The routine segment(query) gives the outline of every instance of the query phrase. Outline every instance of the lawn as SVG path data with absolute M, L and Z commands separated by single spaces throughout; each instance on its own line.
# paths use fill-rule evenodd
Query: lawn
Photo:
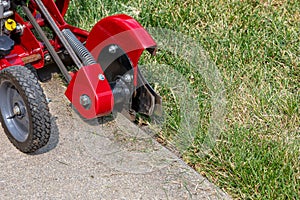
M 160 45 L 157 57 L 149 58 L 146 54 L 143 60 L 147 60 L 147 65 L 159 66 L 166 65 L 180 77 L 181 82 L 188 83 L 189 89 L 188 94 L 178 92 L 178 87 L 167 87 L 168 83 L 163 84 L 161 80 L 153 84 L 163 97 L 166 117 L 163 128 L 158 131 L 155 136 L 160 142 L 173 147 L 178 147 L 183 159 L 200 173 L 235 198 L 244 199 L 299 199 L 300 193 L 300 88 L 300 1 L 294 0 L 289 1 L 269 0 L 228 1 L 192 0 L 181 1 L 151 0 L 121 1 L 95 0 L 73 0 L 67 15 L 67 21 L 73 24 L 88 30 L 100 19 L 111 14 L 124 13 L 132 16 L 140 22 L 144 27 L 157 27 L 171 30 L 178 35 L 182 34 L 201 45 L 209 57 L 210 66 L 214 66 L 218 71 L 223 84 L 222 94 L 226 100 L 224 116 L 224 122 L 219 129 L 219 133 L 209 151 L 203 151 L 203 143 L 208 132 L 215 104 L 213 104 L 214 93 L 208 82 L 199 71 L 199 66 L 190 60 L 185 59 L 183 55 L 177 55 L 166 47 Z M 196 129 L 190 130 L 193 136 L 191 141 L 178 146 L 175 142 L 181 138 L 184 131 L 178 134 L 186 119 L 198 121 Z M 186 97 L 191 94 L 197 103 L 184 111 L 182 105 L 187 103 Z M 189 46 L 179 43 L 184 50 L 188 51 Z M 165 81 L 174 84 L 171 80 L 165 77 Z M 153 71 L 159 77 L 161 72 Z M 182 116 L 182 112 L 191 116 Z M 190 48 L 192 54 L 194 49 Z

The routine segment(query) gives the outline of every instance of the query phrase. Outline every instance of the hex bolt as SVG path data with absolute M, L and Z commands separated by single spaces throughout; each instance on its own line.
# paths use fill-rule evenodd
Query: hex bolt
M 89 96 L 84 94 L 85 95 L 81 95 L 80 98 L 80 103 L 84 108 L 88 110 L 91 106 L 91 100 Z
M 108 50 L 109 52 L 109 53 L 113 54 L 117 52 L 118 46 L 116 45 L 111 45 Z
M 21 115 L 21 110 L 19 106 L 17 105 L 15 105 L 13 109 L 13 112 L 15 116 Z
M 98 78 L 100 81 L 104 81 L 105 80 L 105 76 L 102 74 L 100 74 L 99 73 Z
M 131 74 L 125 74 L 123 78 L 127 83 L 130 83 L 132 81 L 133 77 Z
M 46 56 L 45 54 L 45 59 L 48 63 L 51 59 L 51 56 L 48 54 Z

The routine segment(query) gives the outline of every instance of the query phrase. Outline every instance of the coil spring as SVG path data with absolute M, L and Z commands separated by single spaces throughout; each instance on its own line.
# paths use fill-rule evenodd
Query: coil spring
M 85 66 L 93 64 L 96 64 L 96 62 L 94 58 L 91 54 L 86 48 L 77 38 L 69 29 L 65 29 L 61 31 L 77 55 L 81 60 Z

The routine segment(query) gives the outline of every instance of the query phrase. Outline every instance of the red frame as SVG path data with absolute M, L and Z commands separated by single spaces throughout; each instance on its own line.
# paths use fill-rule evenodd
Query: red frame
M 72 26 L 66 23 L 63 17 L 67 11 L 70 0 L 56 0 L 56 3 L 52 0 L 42 0 L 42 1 L 55 21 L 60 30 L 68 28 L 74 33 L 81 42 L 86 42 L 86 47 L 96 59 L 105 46 L 112 44 L 116 44 L 124 50 L 128 57 L 134 69 L 134 84 L 137 85 L 137 70 L 138 62 L 143 51 L 147 48 L 151 53 L 155 53 L 156 44 L 152 38 L 140 24 L 132 18 L 126 15 L 116 15 L 104 18 L 96 24 L 90 33 L 77 27 Z M 67 89 L 65 94 L 82 116 L 88 118 L 92 118 L 109 114 L 112 111 L 114 103 L 113 95 L 109 83 L 105 80 L 99 80 L 99 74 L 103 74 L 103 70 L 99 64 L 92 65 L 83 67 L 72 75 L 72 79 Z M 15 43 L 14 47 L 10 54 L 0 59 L 0 70 L 10 66 L 19 65 L 25 66 L 25 60 L 36 59 L 35 61 L 30 63 L 34 68 L 39 69 L 44 67 L 44 57 L 47 51 L 42 42 L 37 40 L 31 30 L 33 29 L 31 23 L 23 20 L 16 12 L 14 18 L 16 22 L 24 25 L 24 32 L 19 41 Z M 40 26 L 45 26 L 46 23 L 39 13 L 38 8 L 34 0 L 30 0 L 29 7 Z M 85 109 L 80 103 L 80 96 L 84 94 L 89 95 L 92 101 L 92 105 L 91 109 Z M 58 51 L 63 47 L 57 38 L 50 41 L 54 48 Z

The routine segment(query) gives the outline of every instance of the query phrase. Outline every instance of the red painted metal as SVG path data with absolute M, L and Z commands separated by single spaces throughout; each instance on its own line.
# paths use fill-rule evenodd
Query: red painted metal
M 57 25 L 62 26 L 67 24 L 64 19 L 62 14 L 59 9 L 56 5 L 54 1 L 52 0 L 42 0 L 43 3 L 47 8 L 53 19 L 56 21 Z M 30 0 L 29 2 L 29 6 L 33 11 L 34 14 L 37 9 L 38 11 L 38 7 L 34 0 Z M 63 9 L 62 7 L 61 9 Z
M 64 16 L 68 9 L 69 4 L 70 0 L 56 0 L 55 3 L 60 12 L 62 16 Z
M 106 80 L 99 80 L 99 75 L 104 73 L 103 72 L 99 64 L 96 64 L 83 67 L 74 75 L 66 91 L 65 95 L 69 99 L 80 114 L 84 117 L 88 119 L 94 118 L 98 116 L 103 116 L 108 114 L 112 111 L 114 103 L 113 95 L 110 86 Z M 92 101 L 92 105 L 89 109 L 85 109 L 80 103 L 80 95 L 88 95 Z
M 79 113 L 85 118 L 90 119 L 97 117 L 108 115 L 112 112 L 114 103 L 114 99 L 111 88 L 107 80 L 100 80 L 98 75 L 103 75 L 102 67 L 98 64 L 93 65 L 85 66 L 81 68 L 76 72 L 72 74 L 72 79 L 67 88 L 65 95 L 70 101 Z M 83 95 L 88 95 L 91 100 L 91 108 L 85 109 L 80 103 L 80 97 Z
M 43 50 L 44 48 L 41 42 L 39 42 L 33 34 L 28 26 L 26 26 L 25 25 L 23 34 L 20 38 L 19 42 L 15 44 L 14 48 L 13 49 L 10 53 L 10 54 L 1 59 L 0 60 L 0 70 L 7 67 L 15 65 L 25 65 L 25 64 L 22 60 L 22 58 L 27 57 L 33 54 L 38 54 L 43 58 L 44 56 L 44 52 Z M 36 68 L 38 69 L 43 67 L 44 65 L 44 59 L 39 59 L 31 64 Z M 25 24 L 25 23 L 21 17 L 17 14 L 15 14 L 15 21 L 21 24 Z
M 37 39 L 31 31 L 33 28 L 30 22 L 26 21 L 16 13 L 15 14 L 14 20 L 18 23 L 23 25 L 24 29 L 24 33 L 20 38 L 19 42 L 15 44 L 14 48 L 10 54 L 0 59 L 0 70 L 13 65 L 20 65 L 24 66 L 26 63 L 23 62 L 23 58 L 25 58 L 33 54 L 39 54 L 41 58 L 38 60 L 31 63 L 35 69 L 39 69 L 44 67 L 44 56 L 47 51 L 42 43 L 43 42 L 38 41 Z M 60 29 L 68 28 L 77 36 L 79 40 L 83 42 L 87 39 L 89 32 L 88 32 L 77 27 L 72 26 L 66 23 L 63 17 L 67 10 L 69 4 L 69 0 L 58 0 L 55 2 L 52 0 L 42 0 L 51 14 Z M 30 0 L 29 6 L 36 18 L 36 19 L 40 26 L 45 26 L 45 22 L 41 15 L 37 11 L 37 6 L 34 0 Z M 52 39 L 54 40 L 50 40 L 51 43 L 58 52 L 62 46 L 60 42 L 57 38 Z
M 67 28 L 73 32 L 81 42 L 86 42 L 87 48 L 97 60 L 100 53 L 104 47 L 113 44 L 119 45 L 128 56 L 134 69 L 134 84 L 137 85 L 137 70 L 138 62 L 143 51 L 146 49 L 151 53 L 155 53 L 156 43 L 145 29 L 134 19 L 126 15 L 116 15 L 104 18 L 96 24 L 90 33 L 77 27 L 72 26 L 66 23 L 63 17 L 67 11 L 70 0 L 41 0 L 47 8 L 60 30 Z M 99 80 L 99 74 L 103 74 L 103 70 L 99 64 L 92 65 L 83 67 L 74 73 L 71 73 L 72 79 L 67 89 L 65 94 L 81 115 L 89 119 L 109 114 L 113 110 L 114 100 L 111 88 L 107 80 Z M 10 54 L 0 59 L 0 70 L 13 65 L 20 65 L 24 66 L 29 61 L 32 66 L 37 69 L 43 68 L 45 63 L 44 56 L 48 52 L 43 43 L 36 38 L 32 31 L 33 28 L 30 22 L 26 21 L 15 12 L 14 20 L 18 23 L 23 25 L 24 29 L 23 35 L 21 35 Z M 46 26 L 45 20 L 38 11 L 38 7 L 34 0 L 29 0 L 29 7 L 40 26 Z M 87 95 L 91 98 L 92 104 L 91 109 L 85 109 L 80 103 L 80 95 Z M 56 51 L 62 50 L 62 46 L 57 37 L 50 39 L 50 42 Z
M 120 14 L 118 15 L 110 16 L 105 18 L 101 20 L 94 26 L 89 35 L 87 39 L 86 44 L 87 49 L 91 52 L 95 59 L 97 60 L 100 53 L 103 49 L 105 47 L 112 44 L 115 44 L 121 47 L 123 51 L 127 54 L 134 68 L 134 84 L 137 85 L 137 70 L 138 62 L 142 53 L 147 48 L 151 53 L 155 53 L 156 44 L 152 37 L 149 34 L 136 20 L 131 17 L 124 14 Z

